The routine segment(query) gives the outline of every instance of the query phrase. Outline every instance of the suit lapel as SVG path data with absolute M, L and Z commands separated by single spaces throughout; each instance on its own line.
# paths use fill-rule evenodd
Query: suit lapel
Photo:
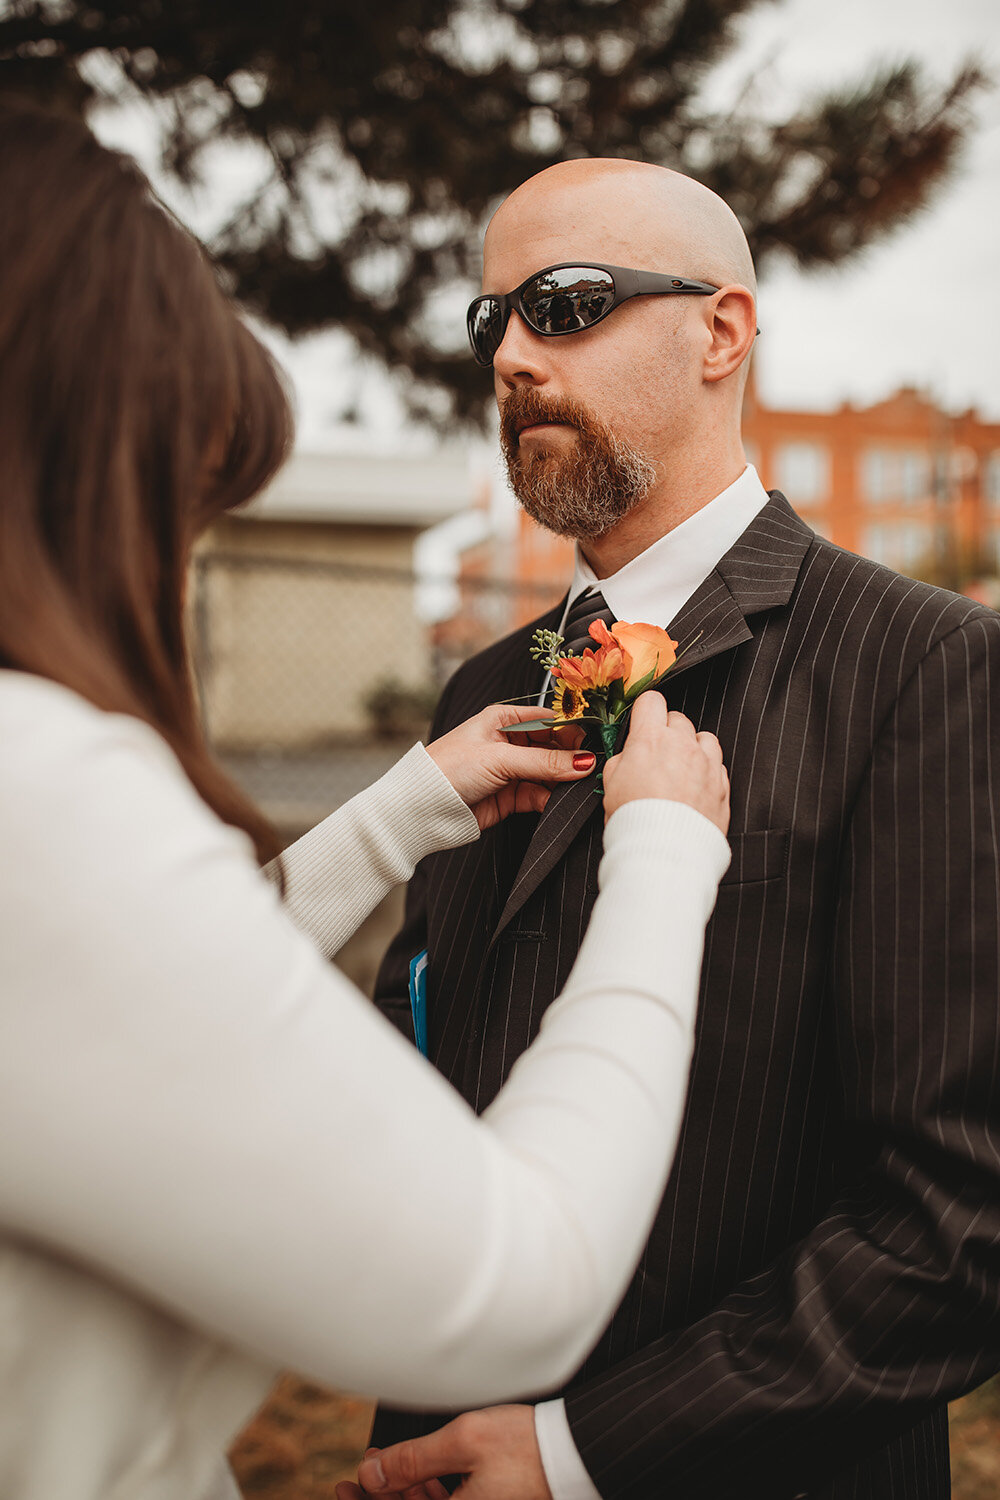
M 669 630 L 683 651 L 686 642 L 693 642 L 663 686 L 666 692 L 679 675 L 753 638 L 747 617 L 789 603 L 806 553 L 814 535 L 778 491 L 771 492 L 768 503 L 674 619 Z M 594 792 L 592 778 L 586 781 L 556 786 L 539 820 L 493 934 L 492 944 L 569 848 L 585 821 L 602 807 Z

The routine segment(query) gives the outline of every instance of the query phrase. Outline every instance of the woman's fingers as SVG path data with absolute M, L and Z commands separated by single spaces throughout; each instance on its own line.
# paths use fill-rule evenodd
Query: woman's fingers
M 592 752 L 579 750 L 564 750 L 557 747 L 528 747 L 510 746 L 505 754 L 498 754 L 497 767 L 508 779 L 552 783 L 580 779 L 593 771 L 596 765 L 596 757 Z
M 544 726 L 555 717 L 551 710 L 525 704 L 493 704 L 428 747 L 428 752 L 475 814 L 481 828 L 489 827 L 515 811 L 542 811 L 553 785 L 589 778 L 597 767 L 596 755 L 582 749 L 580 728 L 568 724 L 554 730 Z M 683 801 L 703 812 L 724 829 L 728 826 L 728 781 L 722 761 L 722 750 L 714 736 L 698 732 L 688 716 L 668 708 L 662 694 L 646 691 L 633 705 L 628 736 L 622 754 L 608 762 L 605 773 L 606 808 L 608 815 L 625 802 L 651 796 Z M 510 726 L 540 724 L 544 727 L 509 733 Z
M 585 736 L 582 728 L 576 727 L 571 724 L 567 724 L 560 728 L 549 732 L 553 741 L 566 749 L 578 749 L 583 743 Z M 543 737 L 539 731 L 538 738 Z
M 479 716 L 490 719 L 495 718 L 500 723 L 527 722 L 540 719 L 557 717 L 553 709 L 535 704 L 510 704 L 501 703 L 489 705 Z
M 687 738 L 697 740 L 697 733 L 693 722 L 681 712 L 676 710 L 669 710 L 667 717 L 667 728 L 675 733 L 682 734 Z
M 633 709 L 629 733 L 622 753 L 608 762 L 605 768 L 605 808 L 608 816 L 629 801 L 651 798 L 679 801 L 694 807 L 726 833 L 729 819 L 729 787 L 720 744 L 714 735 L 697 731 L 691 721 L 679 711 L 668 711 L 661 695 L 650 691 L 640 696 Z
M 494 704 L 481 711 L 471 723 L 481 722 L 486 736 L 496 741 L 503 740 L 524 746 L 536 743 L 548 743 L 557 732 L 550 730 L 528 731 L 524 735 L 504 733 L 504 729 L 517 722 L 530 722 L 545 719 L 554 719 L 555 715 L 552 709 L 529 704 Z
M 500 704 L 491 706 L 482 712 L 485 727 L 495 736 L 523 746 L 557 744 L 566 749 L 578 748 L 584 738 L 584 730 L 571 724 L 564 724 L 559 727 L 525 731 L 523 735 L 509 732 L 510 725 L 519 722 L 536 722 L 543 719 L 555 721 L 556 717 L 553 710 L 535 705 L 514 705 Z
M 492 826 L 514 813 L 542 813 L 551 795 L 549 788 L 524 781 L 505 785 L 494 795 L 483 799 L 473 810 L 482 831 Z
M 665 727 L 668 721 L 669 713 L 665 699 L 660 693 L 647 691 L 641 694 L 636 700 L 632 708 L 629 725 L 629 737 L 637 733 L 640 737 Z M 677 718 L 682 719 L 683 715 L 677 714 Z
M 709 732 L 702 731 L 696 734 L 697 742 L 710 761 L 722 769 L 724 775 L 726 775 L 723 760 L 723 754 L 721 745 L 715 735 Z

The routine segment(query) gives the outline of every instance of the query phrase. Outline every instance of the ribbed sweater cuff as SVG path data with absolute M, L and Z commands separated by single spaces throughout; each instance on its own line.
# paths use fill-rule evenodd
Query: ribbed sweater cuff
M 299 883 L 329 868 L 331 856 L 344 855 L 340 842 L 345 836 L 364 837 L 397 869 L 413 866 L 426 855 L 474 841 L 480 835 L 477 820 L 419 741 L 383 776 L 301 838 L 285 853 L 286 864 L 291 864 Z
M 392 886 L 409 880 L 418 861 L 428 854 L 474 841 L 480 831 L 475 817 L 419 742 L 385 775 L 293 844 L 283 855 L 286 907 L 296 922 L 328 956 L 333 955 Z
M 706 817 L 687 804 L 663 799 L 640 799 L 626 804 L 611 815 L 605 827 L 603 848 L 609 853 L 625 847 L 631 857 L 641 858 L 651 856 L 662 860 L 665 852 L 675 852 L 678 863 L 685 866 L 704 857 L 708 869 L 718 883 L 730 863 L 731 851 L 727 840 L 719 828 Z
M 473 842 L 480 836 L 480 830 L 476 818 L 422 744 L 418 741 L 376 785 L 380 790 L 380 801 L 385 798 L 384 813 L 386 825 L 399 840 L 400 849 L 416 863 L 427 854 Z

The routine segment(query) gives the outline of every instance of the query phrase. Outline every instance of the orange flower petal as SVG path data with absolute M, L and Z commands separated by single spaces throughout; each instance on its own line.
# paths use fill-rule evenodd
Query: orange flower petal
M 650 624 L 619 621 L 612 626 L 610 634 L 631 660 L 624 687 L 626 691 L 652 670 L 658 678 L 675 662 L 677 644 L 665 630 Z
M 587 690 L 602 688 L 624 677 L 627 667 L 626 656 L 616 642 L 609 647 L 601 647 L 596 653 L 589 648 L 585 649 L 580 657 L 560 657 L 552 673 L 568 684 Z

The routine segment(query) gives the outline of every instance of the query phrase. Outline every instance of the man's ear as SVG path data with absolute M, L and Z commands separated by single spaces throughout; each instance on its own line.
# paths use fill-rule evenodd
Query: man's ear
M 717 382 L 731 375 L 740 367 L 752 348 L 757 330 L 754 296 L 746 287 L 735 284 L 723 287 L 708 303 L 706 311 L 710 336 L 710 342 L 704 358 L 703 377 L 706 382 Z

